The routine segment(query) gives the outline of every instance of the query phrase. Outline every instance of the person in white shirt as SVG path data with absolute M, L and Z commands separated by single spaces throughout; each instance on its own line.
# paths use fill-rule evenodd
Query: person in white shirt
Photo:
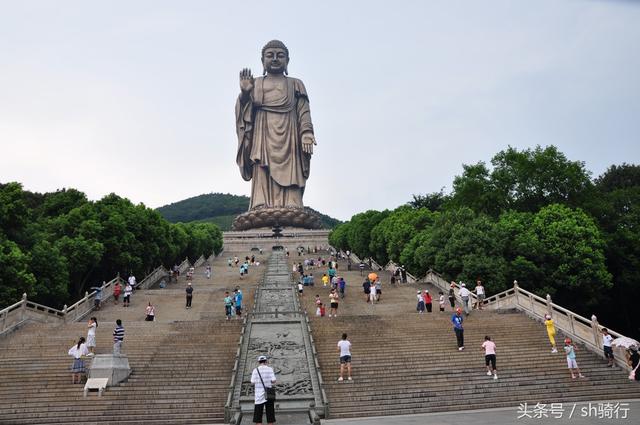
M 484 341 L 481 347 L 485 352 L 485 362 L 487 370 L 487 376 L 491 376 L 493 373 L 493 379 L 496 380 L 498 379 L 496 365 L 496 345 L 489 336 L 485 336 Z
M 254 384 L 255 399 L 254 414 L 253 422 L 260 425 L 262 424 L 263 413 L 266 407 L 267 424 L 272 425 L 276 421 L 275 417 L 274 400 L 267 400 L 265 388 L 272 388 L 276 382 L 276 378 L 273 369 L 267 365 L 267 357 L 263 355 L 258 357 L 259 366 L 252 370 L 251 383 Z
M 86 342 L 87 347 L 89 351 L 88 356 L 92 356 L 96 353 L 94 351 L 96 344 L 96 332 L 98 324 L 96 317 L 91 317 L 88 323 L 88 332 Z
M 352 379 L 351 374 L 352 370 L 351 365 L 351 343 L 347 339 L 347 334 L 343 332 L 342 338 L 337 345 L 340 356 L 340 375 L 337 381 L 343 381 L 344 372 L 345 364 L 347 369 L 348 375 L 348 380 L 351 381 Z
M 467 289 L 465 284 L 461 282 L 460 287 L 460 289 L 459 294 L 462 300 L 463 307 L 466 315 L 468 316 L 470 312 L 470 307 L 469 302 L 470 294 L 471 292 Z
M 68 355 L 72 356 L 74 359 L 71 369 L 72 375 L 72 384 L 76 384 L 76 377 L 77 379 L 77 383 L 81 383 L 82 374 L 86 373 L 85 366 L 82 357 L 88 355 L 89 353 L 85 343 L 85 337 L 80 337 L 76 345 L 72 346 L 68 351 Z
M 133 291 L 133 288 L 131 284 L 129 283 L 128 282 L 126 286 L 125 286 L 123 302 L 123 307 L 128 307 L 130 303 L 130 297 Z
M 483 308 L 483 302 L 485 298 L 485 289 L 481 281 L 479 280 L 478 280 L 476 285 L 475 290 L 477 297 L 477 302 L 476 306 L 478 310 L 482 310 Z
M 602 332 L 603 344 L 604 355 L 608 362 L 608 367 L 614 367 L 614 356 L 612 346 L 613 337 L 609 333 L 607 328 L 604 328 L 600 331 Z
M 136 283 L 136 279 L 134 275 L 130 275 L 128 279 L 129 284 L 133 287 L 135 287 Z

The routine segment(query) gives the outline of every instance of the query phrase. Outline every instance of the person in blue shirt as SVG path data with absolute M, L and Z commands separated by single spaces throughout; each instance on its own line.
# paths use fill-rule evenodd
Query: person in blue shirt
M 243 295 L 240 289 L 236 288 L 234 291 L 235 309 L 237 318 L 239 319 L 241 318 L 242 310 L 242 303 Z
M 458 350 L 460 351 L 464 350 L 464 330 L 462 324 L 464 319 L 461 314 L 462 313 L 462 309 L 458 307 L 455 312 L 452 316 L 451 321 L 454 326 L 454 331 L 456 335 L 457 340 Z

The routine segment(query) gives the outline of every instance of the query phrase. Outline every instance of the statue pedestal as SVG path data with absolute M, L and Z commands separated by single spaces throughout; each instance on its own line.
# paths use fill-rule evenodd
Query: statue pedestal
M 284 207 L 267 207 L 263 208 L 258 208 L 250 210 L 236 217 L 232 225 L 233 230 L 240 231 L 268 227 L 277 227 L 275 226 L 300 228 L 305 229 L 320 229 L 322 225 L 320 218 L 314 211 L 306 208 Z
M 282 236 L 274 238 L 272 229 L 267 227 L 242 231 L 233 231 L 223 232 L 223 247 L 225 252 L 241 252 L 245 253 L 252 250 L 257 251 L 261 249 L 265 252 L 271 251 L 272 247 L 280 246 L 289 251 L 291 256 L 297 256 L 297 249 L 301 247 L 313 253 L 314 249 L 323 250 L 329 248 L 328 236 L 331 230 L 310 230 L 306 229 L 289 227 L 282 230 Z

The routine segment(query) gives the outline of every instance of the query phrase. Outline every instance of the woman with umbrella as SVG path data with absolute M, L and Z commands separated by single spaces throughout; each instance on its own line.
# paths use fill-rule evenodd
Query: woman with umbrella
M 615 347 L 619 347 L 627 349 L 628 361 L 632 368 L 632 373 L 634 373 L 634 377 L 633 377 L 636 381 L 640 381 L 640 374 L 638 370 L 638 366 L 640 362 L 640 355 L 638 352 L 638 348 L 640 345 L 637 341 L 631 338 L 625 337 L 619 337 L 612 341 L 611 345 Z

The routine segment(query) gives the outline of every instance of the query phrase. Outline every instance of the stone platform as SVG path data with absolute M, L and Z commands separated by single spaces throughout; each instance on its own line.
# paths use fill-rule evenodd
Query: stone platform
M 298 247 L 309 249 L 313 252 L 314 248 L 325 249 L 329 247 L 328 237 L 330 230 L 323 229 L 317 230 L 311 230 L 291 227 L 283 228 L 281 237 L 274 238 L 271 228 L 263 228 L 241 231 L 231 231 L 223 232 L 223 246 L 225 251 L 232 252 L 242 252 L 261 249 L 265 252 L 271 251 L 274 246 L 280 246 L 289 251 L 291 256 L 295 255 Z

